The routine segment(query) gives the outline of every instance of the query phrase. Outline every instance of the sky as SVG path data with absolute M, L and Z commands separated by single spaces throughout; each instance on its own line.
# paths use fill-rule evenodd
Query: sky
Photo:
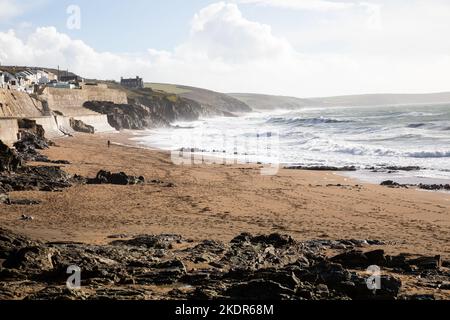
M 0 63 L 4 65 L 28 65 L 68 69 L 85 77 L 119 80 L 121 76 L 128 77 L 142 76 L 146 82 L 174 83 L 202 87 L 223 92 L 246 92 L 308 97 L 370 93 L 417 93 L 450 91 L 450 1 L 446 0 L 233 0 L 226 1 L 196 0 L 135 0 L 131 1 L 105 0 L 0 0 Z

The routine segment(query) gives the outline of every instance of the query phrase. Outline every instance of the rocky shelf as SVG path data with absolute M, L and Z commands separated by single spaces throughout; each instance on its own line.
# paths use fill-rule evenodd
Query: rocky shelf
M 0 300 L 22 299 L 39 300 L 81 299 L 86 300 L 110 299 L 133 300 L 156 299 L 186 299 L 191 300 L 214 299 L 296 300 L 401 299 L 434 299 L 440 296 L 428 293 L 418 294 L 421 290 L 436 292 L 448 298 L 450 283 L 449 263 L 439 257 L 414 257 L 406 255 L 389 256 L 382 250 L 372 247 L 382 245 L 382 241 L 368 240 L 319 240 L 299 242 L 286 235 L 275 234 L 254 236 L 245 233 L 238 236 L 228 243 L 209 240 L 194 242 L 174 234 L 129 236 L 125 235 L 111 236 L 112 242 L 106 245 L 92 245 L 76 243 L 41 243 L 0 228 Z M 380 290 L 368 290 L 366 268 L 376 264 L 382 269 Z M 69 276 L 67 271 L 70 266 L 77 266 L 81 272 L 81 288 L 71 290 L 65 285 Z M 402 285 L 402 277 L 406 277 L 417 286 L 413 292 L 408 292 Z

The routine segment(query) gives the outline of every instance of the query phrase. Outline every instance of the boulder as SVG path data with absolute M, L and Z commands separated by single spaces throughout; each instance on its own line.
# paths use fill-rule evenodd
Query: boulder
M 330 261 L 335 262 L 341 264 L 345 267 L 352 268 L 366 268 L 370 266 L 370 262 L 368 258 L 362 251 L 358 250 L 351 250 L 338 255 L 331 258 Z
M 112 173 L 108 171 L 102 170 L 97 173 L 96 178 L 92 179 L 87 179 L 87 184 L 103 184 L 126 185 L 132 185 L 141 184 L 145 183 L 145 178 L 141 176 L 137 177 L 125 174 L 124 172 L 116 173 Z
M 94 134 L 95 132 L 95 128 L 92 126 L 85 124 L 83 121 L 74 119 L 75 118 L 70 118 L 69 121 L 69 123 L 71 127 L 74 131 L 83 133 Z

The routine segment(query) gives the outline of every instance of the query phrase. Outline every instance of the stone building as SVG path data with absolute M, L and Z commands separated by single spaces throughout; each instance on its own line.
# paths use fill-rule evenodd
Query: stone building
M 143 79 L 137 76 L 134 78 L 126 79 L 122 77 L 121 80 L 120 84 L 125 87 L 130 88 L 144 88 L 144 83 Z

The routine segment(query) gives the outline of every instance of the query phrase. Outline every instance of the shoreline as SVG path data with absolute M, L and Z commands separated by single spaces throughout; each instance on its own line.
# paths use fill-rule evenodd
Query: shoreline
M 411 189 L 391 189 L 377 185 L 363 184 L 331 172 L 318 172 L 281 169 L 276 176 L 262 177 L 259 172 L 259 165 L 240 165 L 176 166 L 172 163 L 168 152 L 116 145 L 108 149 L 105 142 L 122 143 L 131 135 L 114 133 L 91 136 L 80 134 L 71 138 L 56 140 L 58 146 L 42 152 L 51 159 L 69 160 L 72 164 L 63 166 L 64 171 L 92 178 L 101 170 L 145 176 L 146 180 L 159 180 L 174 184 L 173 189 L 151 184 L 142 186 L 76 185 L 59 193 L 33 192 L 12 192 L 11 197 L 15 199 L 24 198 L 38 200 L 41 204 L 32 206 L 0 205 L 0 221 L 2 226 L 35 239 L 46 241 L 75 241 L 87 243 L 106 243 L 111 235 L 124 233 L 128 235 L 174 233 L 196 240 L 208 238 L 216 240 L 228 241 L 241 232 L 250 232 L 255 234 L 277 232 L 288 234 L 299 240 L 322 239 L 378 239 L 392 244 L 385 247 L 390 253 L 411 252 L 419 254 L 441 254 L 445 257 L 450 257 L 450 249 L 442 251 L 450 241 L 450 195 L 442 193 L 427 193 Z M 18 219 L 23 214 L 34 216 L 35 221 L 23 222 Z
M 390 170 L 373 172 L 368 169 L 358 169 L 347 171 L 339 167 L 333 170 L 315 169 L 315 166 L 305 166 L 302 170 L 334 172 L 336 174 L 345 178 L 351 179 L 356 183 L 376 185 L 380 185 L 383 181 L 391 180 L 397 183 L 419 191 L 423 191 L 450 194 L 450 190 L 440 189 L 433 190 L 429 189 L 422 189 L 418 186 L 421 184 L 428 185 L 444 185 L 449 184 L 448 180 L 442 178 L 422 177 L 408 177 L 405 173 L 408 171 L 401 170 L 395 171 Z M 164 149 L 150 146 L 138 140 L 132 140 L 138 136 L 146 136 L 146 134 L 129 130 L 125 132 L 120 132 L 120 134 L 125 134 L 127 142 L 116 143 L 116 145 L 121 145 L 126 147 L 171 153 L 171 150 Z M 191 152 L 192 156 L 201 156 L 207 159 L 222 159 L 233 160 L 232 155 L 227 154 L 231 158 L 225 158 L 208 151 L 206 156 L 201 152 Z M 241 159 L 234 157 L 235 165 L 261 165 L 261 162 L 238 162 Z M 292 163 L 278 163 L 279 169 L 290 170 L 295 170 Z M 397 176 L 399 173 L 403 173 L 403 175 Z M 410 170 L 409 172 L 413 171 L 418 171 L 416 170 Z M 330 166 L 329 168 L 334 168 Z

